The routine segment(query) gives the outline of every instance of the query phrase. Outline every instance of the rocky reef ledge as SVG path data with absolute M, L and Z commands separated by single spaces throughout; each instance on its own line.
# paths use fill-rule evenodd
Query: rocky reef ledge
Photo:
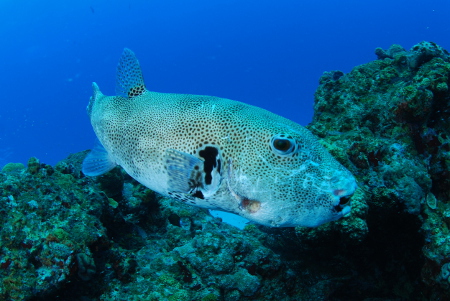
M 353 210 L 349 216 L 317 228 L 288 228 L 276 229 L 248 224 L 244 230 L 239 230 L 210 215 L 207 211 L 164 198 L 143 187 L 118 168 L 101 177 L 87 178 L 81 172 L 81 163 L 87 152 L 76 153 L 54 166 L 49 166 L 32 157 L 26 167 L 21 164 L 6 164 L 0 174 L 0 300 L 80 300 L 84 301 L 103 300 L 328 300 L 449 300 L 450 292 L 450 119 L 450 54 L 433 42 L 421 42 L 408 51 L 396 44 L 385 50 L 375 49 L 376 60 L 357 67 L 347 74 L 340 71 L 324 72 L 315 95 L 315 112 L 313 121 L 308 127 L 331 153 L 357 177 L 359 187 L 352 199 Z

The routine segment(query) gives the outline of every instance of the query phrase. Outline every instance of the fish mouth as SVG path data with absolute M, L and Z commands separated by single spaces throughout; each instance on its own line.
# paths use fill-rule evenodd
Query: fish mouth
M 351 193 L 348 192 L 348 190 L 342 189 L 338 189 L 333 191 L 333 195 L 334 195 L 336 199 L 336 203 L 334 207 L 334 210 L 339 213 L 343 215 L 344 215 L 350 212 L 351 208 L 351 199 L 354 193 L 355 187 L 354 189 L 350 189 Z
M 230 158 L 228 161 L 228 165 L 227 172 L 228 176 L 226 180 L 227 183 L 227 187 L 231 195 L 236 199 L 238 203 L 238 207 L 241 211 L 245 211 L 248 213 L 252 214 L 258 212 L 261 208 L 261 202 L 256 200 L 254 200 L 244 196 L 242 196 L 232 189 L 231 180 L 233 177 L 232 159 Z
M 334 210 L 339 213 L 343 213 L 341 214 L 344 215 L 350 212 L 351 208 L 350 203 L 351 205 L 351 195 L 342 197 L 339 198 L 339 202 L 338 204 L 334 206 Z

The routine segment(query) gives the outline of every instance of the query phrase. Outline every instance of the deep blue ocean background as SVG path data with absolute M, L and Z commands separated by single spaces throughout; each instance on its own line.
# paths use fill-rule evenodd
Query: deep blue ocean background
M 0 4 L 0 83 L 1 87 L 0 110 L 0 166 L 8 162 L 26 162 L 32 155 L 49 164 L 54 164 L 69 154 L 90 148 L 97 142 L 85 110 L 91 93 L 91 82 L 96 81 L 104 94 L 114 95 L 116 65 L 124 47 L 132 48 L 140 61 L 148 89 L 152 91 L 214 95 L 241 101 L 264 108 L 304 125 L 310 123 L 313 113 L 313 95 L 323 71 L 338 70 L 348 72 L 355 66 L 375 59 L 374 51 L 376 47 L 388 48 L 392 44 L 399 44 L 408 49 L 423 40 L 433 41 L 450 51 L 450 0 L 419 1 L 415 0 L 343 0 L 339 1 L 249 0 L 131 0 L 127 1 L 85 0 L 72 1 L 36 0 L 2 0 Z

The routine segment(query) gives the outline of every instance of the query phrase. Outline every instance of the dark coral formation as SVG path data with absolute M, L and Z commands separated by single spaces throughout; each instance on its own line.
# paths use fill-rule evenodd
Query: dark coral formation
M 372 254 L 372 259 L 385 261 L 377 266 L 381 273 L 385 268 L 385 281 L 396 283 L 404 282 L 405 287 L 391 292 L 391 297 L 420 298 L 437 300 L 449 294 L 450 290 L 447 264 L 450 260 L 450 238 L 448 234 L 450 197 L 450 94 L 449 90 L 450 56 L 448 52 L 432 42 L 421 42 L 408 51 L 397 45 L 391 46 L 388 50 L 376 49 L 378 60 L 356 67 L 348 74 L 336 78 L 335 74 L 341 71 L 327 72 L 320 78 L 320 85 L 315 96 L 315 113 L 313 122 L 309 127 L 338 158 L 356 175 L 369 207 L 368 221 L 369 233 L 363 245 L 376 242 L 377 253 Z
M 0 174 L 0 300 L 272 300 L 447 300 L 450 295 L 450 237 L 448 228 L 450 223 L 450 94 L 449 90 L 450 60 L 448 52 L 432 42 L 423 42 L 407 51 L 397 44 L 386 50 L 376 48 L 377 60 L 354 68 L 348 75 L 340 71 L 325 72 L 316 93 L 314 119 L 309 128 L 339 161 L 352 171 L 358 180 L 359 188 L 352 198 L 352 213 L 343 219 L 314 228 L 295 228 L 275 229 L 254 225 L 239 230 L 209 215 L 207 211 L 159 196 L 136 182 L 118 167 L 102 177 L 88 178 L 79 171 L 86 152 L 73 155 L 53 167 L 31 158 L 26 168 L 20 164 L 7 164 Z

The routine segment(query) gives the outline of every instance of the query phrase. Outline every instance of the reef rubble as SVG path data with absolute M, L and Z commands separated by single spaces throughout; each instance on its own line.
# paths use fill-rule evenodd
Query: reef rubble
M 10 163 L 4 166 L 0 175 L 0 300 L 102 300 L 400 300 L 450 300 L 450 79 L 450 53 L 433 42 L 420 42 L 408 51 L 398 45 L 375 50 L 376 59 L 347 73 L 340 71 L 324 72 L 315 95 L 313 122 L 308 127 L 331 153 L 356 176 L 359 187 L 352 199 L 352 212 L 342 219 L 314 228 L 272 228 L 251 224 L 240 230 L 213 217 L 205 210 L 162 197 L 139 184 L 118 167 L 101 177 L 86 178 L 81 171 L 81 163 L 87 152 L 76 153 L 52 167 L 32 157 L 26 165 Z

